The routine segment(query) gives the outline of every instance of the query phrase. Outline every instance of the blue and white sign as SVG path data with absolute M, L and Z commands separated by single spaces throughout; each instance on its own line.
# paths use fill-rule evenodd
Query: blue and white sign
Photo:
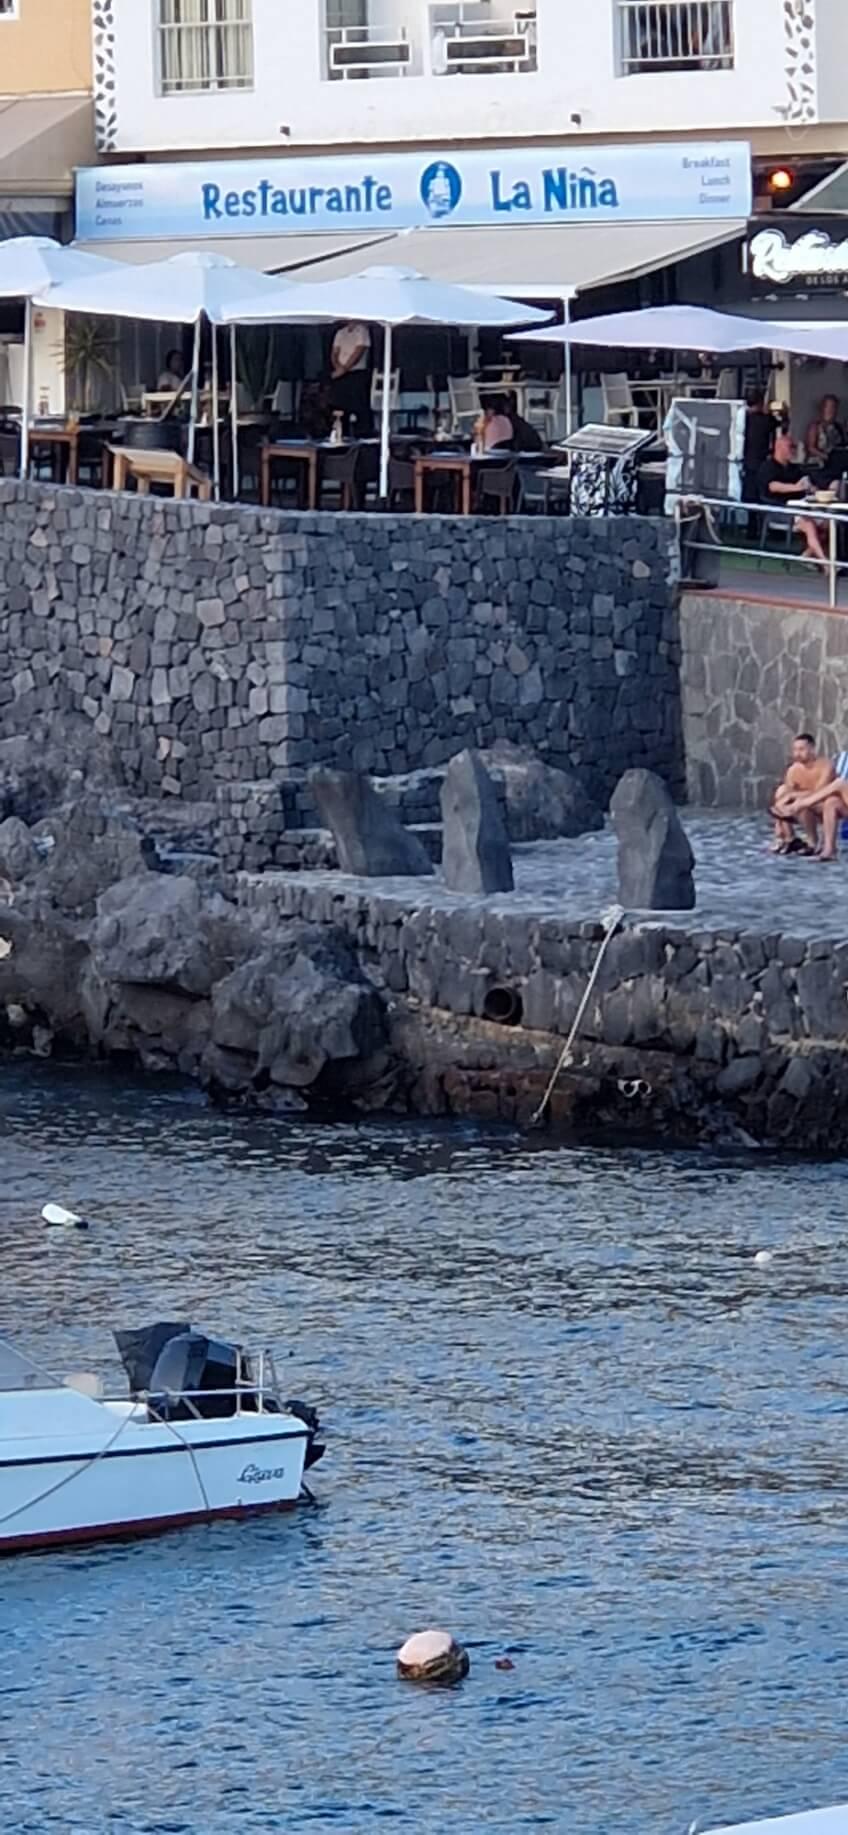
M 750 147 L 740 142 L 472 151 L 448 154 L 429 152 L 187 163 L 110 166 L 81 170 L 77 176 L 77 236 L 80 240 L 167 239 L 198 241 L 204 237 L 320 232 L 394 231 L 425 226 L 590 222 L 657 222 L 745 218 L 750 214 L 752 198 Z

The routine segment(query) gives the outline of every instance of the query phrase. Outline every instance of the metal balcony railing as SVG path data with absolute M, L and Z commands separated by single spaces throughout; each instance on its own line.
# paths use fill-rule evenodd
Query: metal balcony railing
M 413 52 L 405 28 L 392 31 L 378 25 L 356 25 L 328 26 L 326 30 L 325 75 L 328 80 L 360 79 L 371 77 L 400 76 L 409 74 L 412 68 Z
M 431 0 L 429 7 L 430 64 L 433 75 L 513 74 L 535 71 L 537 67 L 537 20 L 535 0 L 512 9 L 502 2 L 494 11 L 489 0 Z
M 619 33 L 619 67 L 622 75 L 644 74 L 661 72 L 726 70 L 734 67 L 734 0 L 617 0 Z

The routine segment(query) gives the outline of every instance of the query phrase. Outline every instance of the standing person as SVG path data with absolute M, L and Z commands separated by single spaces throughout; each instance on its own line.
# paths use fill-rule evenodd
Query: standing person
M 350 434 L 351 420 L 355 417 L 357 434 L 362 438 L 372 431 L 373 421 L 371 405 L 372 340 L 368 327 L 360 322 L 350 322 L 339 327 L 333 337 L 330 360 L 332 403 L 334 410 L 344 413 L 344 434 Z
M 766 407 L 764 391 L 759 388 L 751 388 L 746 393 L 746 413 L 743 458 L 743 497 L 746 504 L 756 501 L 758 494 L 758 479 L 761 468 L 769 458 L 774 427 L 773 420 Z
M 803 466 L 793 463 L 793 444 L 788 434 L 781 432 L 775 437 L 773 455 L 761 468 L 759 475 L 760 496 L 767 503 L 796 497 L 812 488 L 811 481 Z M 803 557 L 824 563 L 826 558 L 820 537 L 819 526 L 812 517 L 800 516 L 795 518 L 793 525 L 795 531 L 803 536 L 806 544 Z

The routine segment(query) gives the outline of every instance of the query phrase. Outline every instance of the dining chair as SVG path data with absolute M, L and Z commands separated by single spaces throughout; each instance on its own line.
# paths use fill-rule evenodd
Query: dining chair
M 384 386 L 384 377 L 382 369 L 375 369 L 372 375 L 371 388 L 371 410 L 376 418 L 381 417 L 383 410 Z M 398 412 L 400 399 L 400 369 L 392 371 L 390 381 L 389 410 L 391 415 Z
M 336 507 L 348 512 L 356 506 L 357 474 L 360 447 L 354 445 L 337 450 L 323 450 L 320 455 L 318 491 L 318 508 Z M 327 487 L 338 495 L 335 505 L 324 505 L 324 495 Z
M 448 377 L 448 386 L 452 420 L 451 430 L 454 435 L 473 433 L 474 428 L 482 413 L 482 404 L 479 386 L 475 378 L 469 376 L 461 378 Z
M 605 423 L 611 425 L 615 424 L 633 427 L 638 426 L 638 413 L 633 396 L 629 379 L 625 372 L 601 374 L 601 379 L 604 419 Z
M 391 458 L 389 463 L 388 502 L 390 509 L 411 508 L 414 500 L 415 478 L 415 463 L 410 460 Z
M 481 469 L 478 480 L 477 495 L 477 508 L 484 512 L 489 504 L 496 504 L 499 514 L 508 514 L 514 509 L 518 469 L 515 461 L 511 460 L 503 466 L 486 466 Z

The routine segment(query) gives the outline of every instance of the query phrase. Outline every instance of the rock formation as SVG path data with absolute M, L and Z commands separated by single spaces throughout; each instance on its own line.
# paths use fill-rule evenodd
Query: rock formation
M 388 802 L 375 791 L 368 779 L 359 773 L 317 769 L 310 773 L 309 786 L 322 823 L 333 833 L 340 871 L 370 877 L 404 877 L 432 875 L 433 866 L 421 843 L 403 827 Z
M 342 1094 L 355 1103 L 376 1082 L 384 1092 L 390 1066 L 382 998 L 360 970 L 353 946 L 341 932 L 286 919 L 272 920 L 244 913 L 209 882 L 150 869 L 141 836 L 89 792 L 31 830 L 17 817 L 0 824 L 0 865 L 6 866 L 5 893 L 0 880 L 0 1040 L 43 1052 L 56 1048 L 98 1056 L 121 1055 L 146 1069 L 175 1072 L 198 1079 L 215 1093 L 245 1096 L 275 1108 L 304 1107 L 306 1094 L 321 1098 Z
M 485 895 L 512 890 L 514 882 L 509 842 L 494 787 L 478 753 L 469 749 L 459 754 L 449 763 L 441 793 L 443 829 L 442 870 L 445 884 L 449 889 L 470 894 Z
M 644 768 L 627 771 L 617 785 L 609 807 L 618 839 L 619 902 L 628 910 L 690 910 L 696 903 L 693 853 L 666 786 L 658 776 Z
M 508 834 L 513 843 L 574 836 L 603 829 L 604 811 L 590 798 L 578 774 L 551 766 L 531 749 L 501 739 L 479 756 L 495 782 L 503 782 L 506 803 Z

